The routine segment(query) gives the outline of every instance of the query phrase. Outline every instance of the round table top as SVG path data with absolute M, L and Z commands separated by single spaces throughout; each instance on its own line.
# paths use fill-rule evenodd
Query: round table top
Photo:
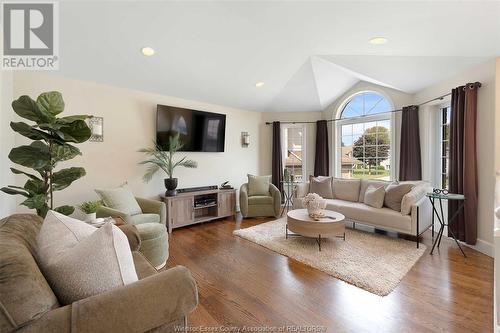
M 295 209 L 287 212 L 287 217 L 297 220 L 305 222 L 320 223 L 335 223 L 343 221 L 346 217 L 344 215 L 334 211 L 323 209 L 322 211 L 325 215 L 325 217 L 316 220 L 310 217 L 306 209 Z

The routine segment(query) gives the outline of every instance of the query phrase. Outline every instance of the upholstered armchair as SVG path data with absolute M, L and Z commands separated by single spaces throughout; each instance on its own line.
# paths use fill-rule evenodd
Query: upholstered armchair
M 166 223 L 166 206 L 164 202 L 136 197 L 135 198 L 127 184 L 124 184 L 116 189 L 96 190 L 96 192 L 105 204 L 99 208 L 96 213 L 96 217 L 120 217 L 128 224 L 134 225 L 138 230 L 141 240 L 141 246 L 139 250 L 157 269 L 164 267 L 169 256 L 167 228 Z
M 120 217 L 127 223 L 135 225 L 145 223 L 158 223 L 166 225 L 166 208 L 165 203 L 159 201 L 135 197 L 135 201 L 136 200 L 142 212 L 135 214 L 131 214 L 128 212 L 122 211 L 106 206 L 102 206 L 98 209 L 96 213 L 97 217 Z
M 251 217 L 263 217 L 270 216 L 279 217 L 281 206 L 281 194 L 278 188 L 272 184 L 269 184 L 269 190 L 267 195 L 253 195 L 249 194 L 248 183 L 244 183 L 240 189 L 240 209 L 244 218 Z

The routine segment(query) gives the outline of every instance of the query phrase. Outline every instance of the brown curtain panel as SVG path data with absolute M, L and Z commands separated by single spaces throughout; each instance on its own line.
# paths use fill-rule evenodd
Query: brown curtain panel
M 450 193 L 464 194 L 466 199 L 464 208 L 452 222 L 450 228 L 458 239 L 472 245 L 476 244 L 477 236 L 477 204 L 478 200 L 477 175 L 476 142 L 477 95 L 477 90 L 481 85 L 478 83 L 473 83 L 458 87 L 452 90 L 451 105 L 450 136 L 449 177 L 449 189 Z M 448 216 L 452 216 L 457 210 L 460 203 L 453 201 L 449 201 L 448 210 Z
M 329 158 L 328 129 L 326 120 L 317 120 L 316 137 L 315 162 L 314 167 L 314 176 L 329 176 Z
M 399 180 L 403 181 L 408 180 L 421 180 L 422 176 L 421 165 L 421 153 L 420 146 L 419 125 L 418 106 L 402 107 L 401 143 L 400 146 L 400 157 L 399 176 Z
M 272 182 L 283 194 L 281 183 L 283 179 L 283 167 L 282 160 L 281 137 L 281 129 L 279 121 L 275 121 L 272 126 L 273 130 L 272 139 L 273 140 L 272 147 Z

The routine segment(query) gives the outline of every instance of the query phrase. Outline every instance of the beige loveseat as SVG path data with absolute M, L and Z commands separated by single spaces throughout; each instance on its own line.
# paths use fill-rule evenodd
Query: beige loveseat
M 185 267 L 179 266 L 158 273 L 139 251 L 132 251 L 135 266 L 139 281 L 63 306 L 59 302 L 37 264 L 35 257 L 36 239 L 42 223 L 42 218 L 31 214 L 17 214 L 0 220 L 0 332 L 77 332 L 81 333 L 116 332 L 182 332 L 186 324 L 187 315 L 199 304 L 196 284 L 190 273 Z
M 418 196 L 408 210 L 410 214 L 404 214 L 386 207 L 376 208 L 363 204 L 364 194 L 369 185 L 388 187 L 392 182 L 378 180 L 340 179 L 332 178 L 332 190 L 333 194 L 332 198 L 324 198 L 328 201 L 326 208 L 343 214 L 348 222 L 358 223 L 371 226 L 380 229 L 416 236 L 417 248 L 419 247 L 419 236 L 429 228 L 432 224 L 432 207 L 430 201 L 424 194 L 432 189 L 428 183 L 420 181 L 412 182 L 401 182 L 404 183 L 411 183 L 417 187 Z M 302 198 L 309 193 L 309 182 L 298 185 L 294 195 L 293 206 L 294 209 L 302 208 Z

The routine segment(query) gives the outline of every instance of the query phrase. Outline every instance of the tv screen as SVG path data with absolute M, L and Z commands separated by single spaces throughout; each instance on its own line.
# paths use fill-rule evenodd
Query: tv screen
M 225 143 L 225 127 L 226 115 L 169 106 L 157 105 L 156 142 L 163 150 L 168 150 L 169 141 L 169 137 L 179 133 L 181 141 L 183 145 L 181 151 L 202 152 L 223 152 Z

